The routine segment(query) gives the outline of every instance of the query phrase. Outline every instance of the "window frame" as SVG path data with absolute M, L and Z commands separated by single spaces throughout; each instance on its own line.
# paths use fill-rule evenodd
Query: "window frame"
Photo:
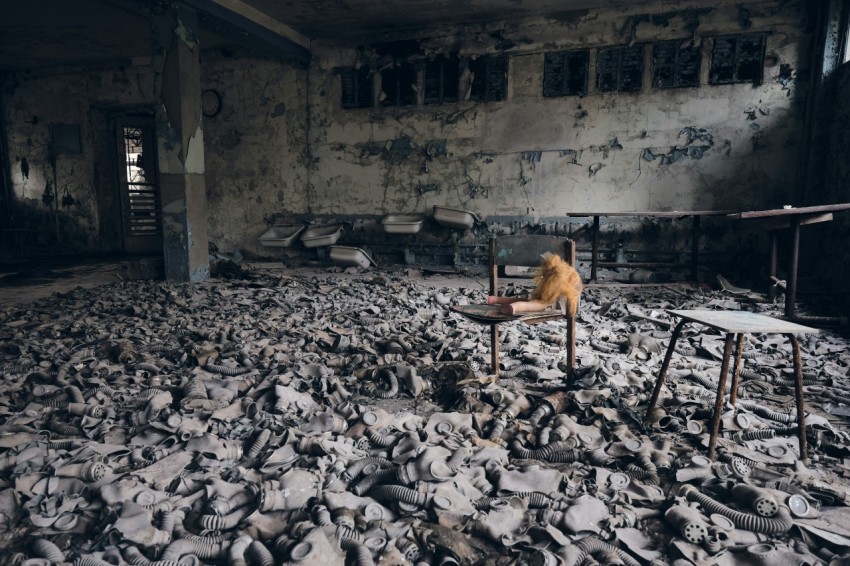
M 637 43 L 633 45 L 617 45 L 597 48 L 596 67 L 596 92 L 605 93 L 617 93 L 638 92 L 642 90 L 643 86 L 644 60 L 646 51 L 645 49 L 646 43 Z M 637 70 L 638 80 L 637 85 L 630 88 L 624 89 L 622 85 L 623 73 L 623 63 L 626 52 L 633 49 L 639 50 L 639 65 Z M 615 67 L 616 65 L 615 88 L 603 89 L 600 81 L 601 77 L 601 71 L 599 62 L 604 51 L 616 52 L 616 56 Z
M 569 96 L 583 96 L 587 95 L 589 90 L 590 60 L 590 48 L 569 50 L 544 53 L 543 94 L 543 98 L 555 98 Z M 581 55 L 584 59 L 584 65 L 583 88 L 579 91 L 572 91 L 568 88 L 570 83 L 570 71 L 571 67 L 569 61 L 571 55 Z M 561 88 L 559 92 L 547 92 L 547 85 L 550 81 L 547 80 L 548 72 L 552 72 L 551 67 L 550 58 L 561 57 Z
M 422 89 L 422 105 L 436 105 L 456 103 L 460 97 L 460 86 L 461 64 L 460 58 L 456 55 L 446 56 L 441 54 L 430 60 L 426 61 L 423 69 L 421 91 Z M 428 98 L 428 91 L 429 71 L 434 72 L 434 65 L 438 66 L 437 71 L 439 74 L 437 78 L 438 90 L 437 98 Z M 449 88 L 449 94 L 446 94 L 446 66 L 455 65 L 455 74 L 453 84 L 448 86 L 454 86 L 453 92 Z
M 764 81 L 764 72 L 767 40 L 768 32 L 750 32 L 752 33 L 734 34 L 727 34 L 714 36 L 712 48 L 709 63 L 709 72 L 708 85 L 715 86 L 734 84 L 751 84 L 754 86 L 760 86 Z M 740 70 L 741 38 L 761 37 L 760 52 L 758 58 L 760 62 L 759 69 L 759 76 L 754 79 L 741 80 L 738 75 Z M 731 80 L 720 80 L 716 78 L 715 73 L 716 50 L 718 40 L 728 40 L 735 39 L 735 46 L 733 76 Z
M 341 85 L 340 89 L 341 103 L 342 108 L 348 110 L 352 109 L 373 108 L 375 95 L 374 86 L 374 79 L 370 68 L 366 66 L 358 68 L 354 66 L 338 67 L 336 72 L 340 77 Z M 344 74 L 351 73 L 353 85 L 353 93 L 354 103 L 347 103 L 345 95 L 345 79 Z M 362 79 L 368 87 L 368 97 L 363 105 L 359 99 L 362 93 L 359 84 Z
M 509 80 L 510 57 L 506 55 L 486 55 L 467 60 L 467 65 L 473 76 L 470 86 L 469 100 L 477 102 L 497 102 L 507 100 L 508 96 Z M 499 72 L 504 74 L 504 86 L 499 96 L 494 96 L 492 91 L 494 87 L 490 78 L 493 73 L 490 69 L 497 66 L 502 66 Z M 479 79 L 484 81 L 483 92 L 476 93 L 476 82 Z M 473 67 L 483 67 L 484 74 L 480 72 L 482 69 L 476 69 Z M 478 90 L 482 88 L 479 85 Z
M 684 49 L 679 46 L 688 39 L 682 39 L 680 40 L 663 40 L 652 42 L 652 78 L 651 87 L 664 90 L 682 88 L 696 88 L 701 86 L 702 67 L 703 61 L 701 46 L 696 45 L 692 45 Z M 661 68 L 657 66 L 656 47 L 661 44 L 672 45 L 675 49 L 675 55 L 672 66 L 673 76 L 672 85 L 666 86 L 659 84 L 658 74 Z M 684 84 L 681 81 L 681 53 L 686 50 L 695 52 L 697 64 L 695 82 Z

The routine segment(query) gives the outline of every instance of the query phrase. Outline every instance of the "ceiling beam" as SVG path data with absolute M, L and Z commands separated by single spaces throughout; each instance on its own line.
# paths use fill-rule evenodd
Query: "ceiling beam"
M 301 65 L 308 64 L 311 56 L 310 47 L 310 39 L 287 25 L 250 6 L 239 0 L 182 0 L 183 4 L 196 9 L 199 13 L 201 25 L 219 34 L 228 36 L 240 43 L 256 44 L 256 40 L 291 62 Z

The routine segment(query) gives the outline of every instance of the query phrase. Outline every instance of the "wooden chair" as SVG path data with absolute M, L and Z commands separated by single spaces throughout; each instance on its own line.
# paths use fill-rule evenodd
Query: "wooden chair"
M 498 236 L 490 240 L 490 274 L 490 295 L 499 296 L 498 276 L 499 266 L 513 266 L 536 267 L 541 264 L 543 255 L 547 252 L 557 254 L 569 264 L 575 266 L 576 257 L 575 242 L 569 238 L 537 235 Z M 568 372 L 571 378 L 575 364 L 575 319 L 557 305 L 547 310 L 523 314 L 513 319 L 528 324 L 535 324 L 553 320 L 566 319 L 566 341 Z M 491 325 L 491 370 L 498 378 L 499 372 L 499 322 L 477 322 Z

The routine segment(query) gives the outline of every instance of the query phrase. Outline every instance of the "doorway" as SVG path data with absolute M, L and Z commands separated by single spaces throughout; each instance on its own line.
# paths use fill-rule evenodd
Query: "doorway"
M 138 117 L 121 117 L 116 119 L 117 161 L 117 181 L 121 206 L 124 252 L 134 254 L 161 254 L 163 249 L 160 192 L 156 153 L 156 140 L 155 123 L 152 118 Z

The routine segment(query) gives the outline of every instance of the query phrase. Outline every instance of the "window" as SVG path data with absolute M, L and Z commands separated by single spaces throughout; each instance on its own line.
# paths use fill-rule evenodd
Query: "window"
M 752 83 L 759 86 L 762 82 L 763 75 L 765 44 L 765 34 L 748 34 L 746 35 L 724 36 L 715 37 L 709 79 L 711 85 L 738 83 Z
M 381 71 L 381 85 L 382 91 L 381 104 L 384 106 L 408 106 L 416 104 L 416 71 L 413 65 L 405 62 Z
M 589 51 L 585 50 L 547 53 L 544 62 L 544 70 L 543 93 L 545 97 L 550 97 L 572 95 L 583 95 L 587 93 L 589 60 Z
M 372 77 L 368 68 L 364 67 L 357 69 L 353 67 L 346 67 L 338 70 L 341 78 L 342 88 L 342 108 L 364 108 L 373 106 L 373 100 Z
M 459 76 L 459 60 L 456 56 L 449 58 L 441 55 L 426 63 L 424 77 L 424 104 L 438 104 L 456 102 L 458 98 Z
M 601 92 L 619 91 L 626 92 L 640 90 L 642 85 L 643 63 L 643 45 L 636 45 L 629 47 L 599 48 L 597 62 L 597 90 Z
M 695 87 L 700 85 L 701 52 L 699 47 L 695 46 L 682 47 L 683 40 L 657 42 L 653 44 L 653 87 L 665 89 L 670 88 Z
M 506 100 L 507 94 L 507 71 L 508 61 L 507 57 L 480 57 L 469 62 L 469 68 L 473 76 L 470 96 L 471 100 L 481 102 Z

